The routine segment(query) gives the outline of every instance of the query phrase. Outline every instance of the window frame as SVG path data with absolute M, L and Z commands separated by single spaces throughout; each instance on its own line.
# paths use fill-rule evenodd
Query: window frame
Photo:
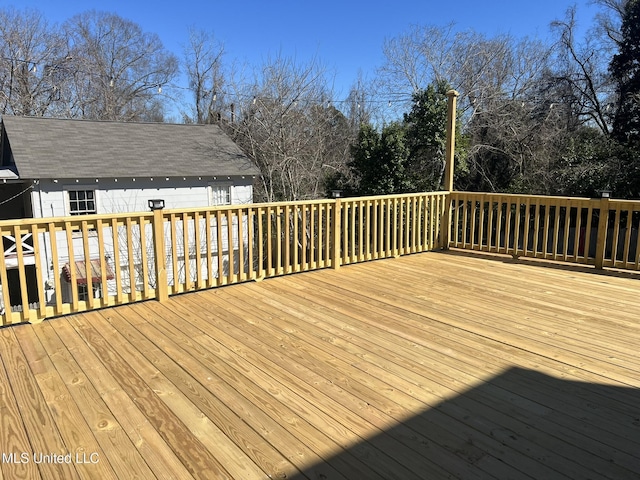
M 232 190 L 233 184 L 229 182 L 217 182 L 213 183 L 209 183 L 208 188 L 209 206 L 225 206 L 232 205 Z M 215 203 L 216 196 L 214 192 L 218 189 L 226 189 L 226 193 L 227 203 Z
M 98 214 L 98 192 L 95 188 L 95 186 L 81 185 L 64 186 L 65 204 L 65 214 L 68 216 L 78 216 Z M 86 199 L 82 200 L 71 200 L 71 192 L 92 192 L 93 196 L 94 209 L 90 211 L 86 210 L 75 210 L 72 208 L 73 202 L 78 202 L 87 201 Z

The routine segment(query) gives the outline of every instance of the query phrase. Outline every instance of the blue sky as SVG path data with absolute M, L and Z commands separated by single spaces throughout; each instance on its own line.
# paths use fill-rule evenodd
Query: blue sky
M 259 1 L 227 0 L 140 1 L 136 0 L 0 0 L 1 6 L 28 7 L 40 10 L 50 22 L 61 22 L 77 13 L 92 9 L 114 12 L 141 25 L 145 31 L 156 32 L 167 48 L 180 56 L 190 26 L 211 31 L 225 45 L 227 61 L 234 60 L 256 65 L 269 56 L 281 53 L 305 61 L 315 56 L 335 75 L 335 87 L 338 92 L 346 92 L 360 71 L 366 77 L 372 77 L 376 67 L 382 63 L 382 47 L 384 40 L 407 32 L 412 25 L 447 25 L 453 21 L 460 30 L 470 29 L 488 34 L 510 33 L 518 37 L 528 36 L 544 38 L 549 35 L 549 22 L 561 17 L 572 3 L 555 0 L 522 1 L 498 0 L 483 2 L 476 0 L 461 0 L 454 2 L 406 0 L 376 1 L 325 0 L 321 1 L 263 0 Z M 579 19 L 584 26 L 590 24 L 596 10 L 588 0 L 579 0 L 578 5 Z

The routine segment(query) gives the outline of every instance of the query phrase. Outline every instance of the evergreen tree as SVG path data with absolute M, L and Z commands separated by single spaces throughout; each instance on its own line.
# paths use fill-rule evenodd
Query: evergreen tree
M 405 169 L 409 153 L 406 143 L 405 133 L 402 124 L 394 123 L 384 127 L 381 133 L 377 132 L 374 127 L 369 124 L 363 125 L 359 132 L 357 141 L 351 150 L 352 160 L 349 164 L 356 184 L 350 189 L 352 193 L 360 195 L 376 195 L 408 192 L 412 189 L 406 178 Z
M 339 186 L 347 194 L 370 195 L 432 191 L 440 189 L 444 170 L 448 103 L 446 93 L 449 89 L 447 82 L 437 82 L 414 94 L 412 107 L 409 113 L 404 114 L 403 122 L 395 122 L 385 126 L 380 133 L 371 124 L 366 124 L 361 127 L 357 141 L 351 150 L 352 160 L 349 164 L 351 176 L 350 182 L 343 178 L 335 178 L 331 185 Z M 460 133 L 458 124 L 456 135 L 456 176 L 459 178 L 467 173 L 466 162 L 460 161 L 467 142 Z
M 635 147 L 640 147 L 640 0 L 628 0 L 625 7 L 621 29 L 621 37 L 618 43 L 619 53 L 614 56 L 610 65 L 610 71 L 617 84 L 618 106 L 614 121 L 614 137 L 623 143 Z
M 441 81 L 435 84 L 430 84 L 427 88 L 414 93 L 411 111 L 403 116 L 407 134 L 407 142 L 410 152 L 407 167 L 407 174 L 416 191 L 431 191 L 439 188 L 444 170 L 446 138 L 446 123 L 448 107 L 446 93 L 450 89 L 446 82 Z

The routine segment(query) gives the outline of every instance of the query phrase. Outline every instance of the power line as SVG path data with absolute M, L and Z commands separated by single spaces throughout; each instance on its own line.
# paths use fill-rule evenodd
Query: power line
M 0 202 L 0 206 L 1 205 L 5 204 L 22 195 L 29 190 L 33 188 L 33 185 L 30 185 L 22 191 L 15 195 L 7 199 Z

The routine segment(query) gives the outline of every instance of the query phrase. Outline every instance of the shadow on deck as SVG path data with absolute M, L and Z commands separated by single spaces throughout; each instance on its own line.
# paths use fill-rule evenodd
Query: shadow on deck
M 530 479 L 640 479 L 640 389 L 563 380 L 523 368 L 510 368 L 498 376 L 353 446 L 346 451 L 311 467 L 293 478 L 299 480 L 310 478 L 333 478 L 334 473 L 352 470 L 356 457 L 361 461 L 363 478 L 435 479 L 446 478 L 477 479 Z M 379 455 L 379 451 L 384 456 L 367 465 L 366 455 Z M 399 471 L 396 462 L 404 467 Z

